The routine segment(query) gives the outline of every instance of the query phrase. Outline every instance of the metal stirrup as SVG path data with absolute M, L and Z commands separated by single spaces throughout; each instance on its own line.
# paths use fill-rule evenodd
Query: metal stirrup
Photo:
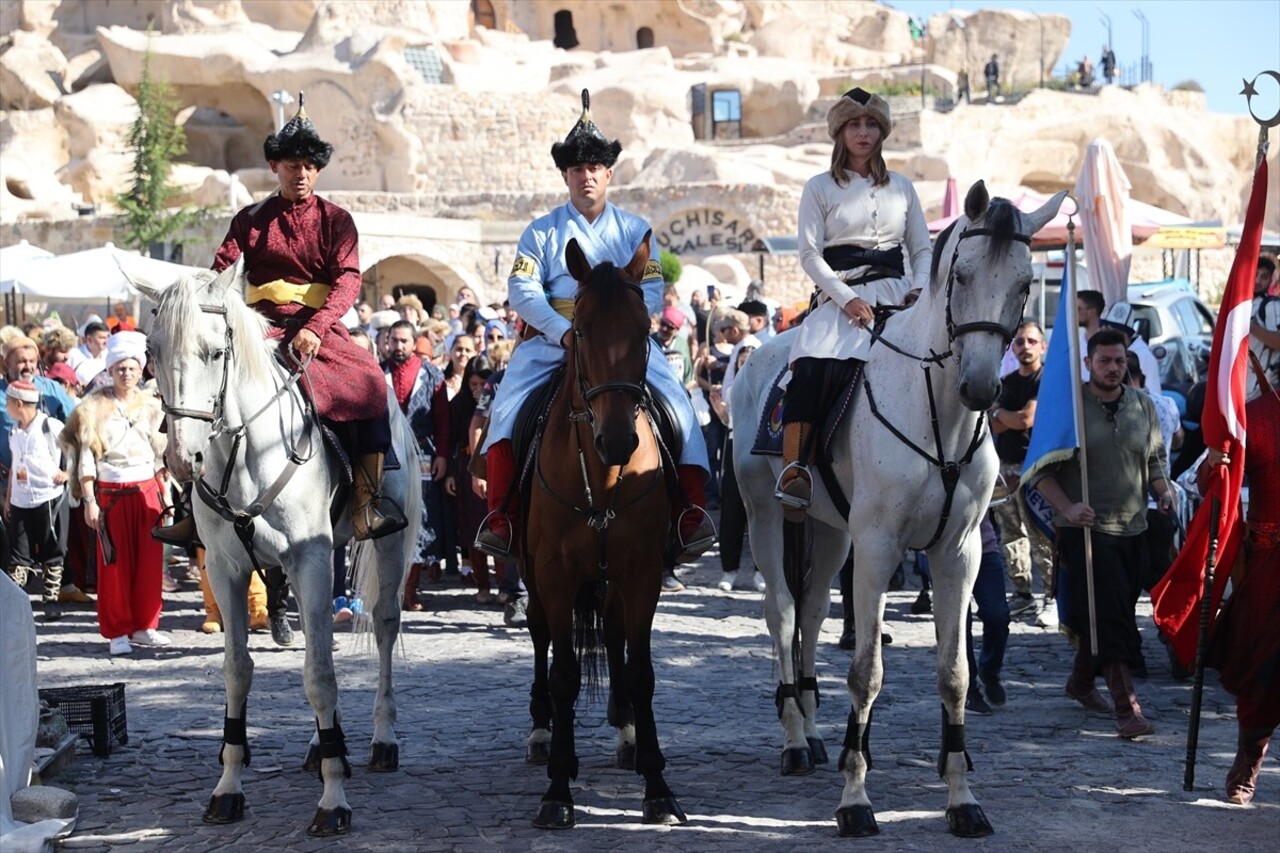
M 797 461 L 785 466 L 780 473 L 775 485 L 774 497 L 787 508 L 796 509 L 808 509 L 811 503 L 811 499 L 803 499 L 789 494 L 783 490 L 785 474 L 794 468 L 799 472 L 798 476 L 804 476 L 812 491 L 812 476 L 809 467 Z

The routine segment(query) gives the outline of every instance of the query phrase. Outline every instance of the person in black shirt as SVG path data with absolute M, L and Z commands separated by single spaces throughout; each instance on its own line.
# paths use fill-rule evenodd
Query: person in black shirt
M 1053 608 L 1041 609 L 1032 594 L 1032 563 L 1038 568 L 1047 597 L 1051 597 L 1050 574 L 1052 563 L 1052 544 L 1031 519 L 1017 489 L 1034 421 L 1043 360 L 1046 347 L 1043 331 L 1036 322 L 1026 322 L 1018 327 L 1012 345 L 1020 367 L 1002 378 L 1002 392 L 990 416 L 990 424 L 1000 462 L 1001 482 L 1014 492 L 1011 498 L 993 509 L 1009 576 L 1014 584 L 1014 594 L 1010 603 L 1010 614 L 1039 614 L 1046 623 L 1052 618 Z

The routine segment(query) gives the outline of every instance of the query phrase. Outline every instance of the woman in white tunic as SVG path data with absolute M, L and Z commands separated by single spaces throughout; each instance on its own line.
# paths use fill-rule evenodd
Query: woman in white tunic
M 812 447 L 814 429 L 837 390 L 852 379 L 855 363 L 867 359 L 874 305 L 901 305 L 908 291 L 927 285 L 932 253 L 927 227 L 915 189 L 907 177 L 887 170 L 881 147 L 893 128 L 888 104 L 880 97 L 855 87 L 839 99 L 827 113 L 828 132 L 834 142 L 831 169 L 809 180 L 803 192 L 798 215 L 798 243 L 801 266 L 817 286 L 814 309 L 807 315 L 793 344 L 784 411 L 784 466 L 774 495 L 791 511 L 801 513 L 809 507 L 812 479 L 807 466 Z

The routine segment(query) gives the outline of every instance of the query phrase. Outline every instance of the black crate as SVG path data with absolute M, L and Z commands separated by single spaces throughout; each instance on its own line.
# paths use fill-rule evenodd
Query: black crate
M 51 707 L 59 709 L 71 732 L 77 733 L 89 740 L 94 754 L 105 757 L 111 753 L 113 740 L 123 745 L 128 743 L 124 682 L 119 682 L 109 685 L 96 685 L 41 689 L 38 696 Z

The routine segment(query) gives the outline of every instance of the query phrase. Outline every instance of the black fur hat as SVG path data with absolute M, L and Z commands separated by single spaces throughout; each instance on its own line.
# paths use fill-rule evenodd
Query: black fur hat
M 583 88 L 582 95 L 583 110 L 581 116 L 563 142 L 554 143 L 550 151 L 558 170 L 565 171 L 574 166 L 586 163 L 599 163 L 610 168 L 614 166 L 622 149 L 621 143 L 617 141 L 610 142 L 591 119 L 589 110 L 590 98 L 588 90 Z
M 304 94 L 299 92 L 299 107 L 297 113 L 277 134 L 266 136 L 263 148 L 267 161 L 278 161 L 296 159 L 309 161 L 319 169 L 326 168 L 333 153 L 333 146 L 319 137 L 303 106 Z

